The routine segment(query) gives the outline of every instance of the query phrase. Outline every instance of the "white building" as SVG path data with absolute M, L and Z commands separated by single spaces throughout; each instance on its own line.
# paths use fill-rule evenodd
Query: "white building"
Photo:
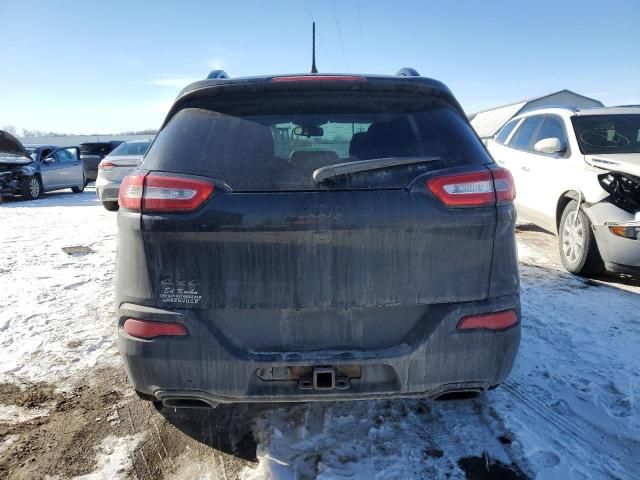
M 493 137 L 503 125 L 516 115 L 523 112 L 535 109 L 554 106 L 583 108 L 598 107 L 604 106 L 600 101 L 581 95 L 566 89 L 546 95 L 530 98 L 513 103 L 470 114 L 469 117 L 471 124 L 483 141 Z

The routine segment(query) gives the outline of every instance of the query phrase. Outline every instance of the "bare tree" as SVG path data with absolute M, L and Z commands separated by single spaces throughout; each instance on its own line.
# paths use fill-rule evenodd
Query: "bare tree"
M 12 125 L 4 125 L 2 128 L 2 130 L 12 135 L 16 136 L 18 135 L 18 131 L 16 127 Z

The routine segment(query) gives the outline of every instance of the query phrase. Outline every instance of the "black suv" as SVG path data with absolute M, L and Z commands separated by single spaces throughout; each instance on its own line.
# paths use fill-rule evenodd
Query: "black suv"
M 508 172 L 496 166 L 473 131 L 461 107 L 446 86 L 436 80 L 415 76 L 308 75 L 202 80 L 187 87 L 175 101 L 158 136 L 137 171 L 125 178 L 120 190 L 118 222 L 117 307 L 119 346 L 129 378 L 141 397 L 173 407 L 214 406 L 221 402 L 299 401 L 421 396 L 434 398 L 473 397 L 501 383 L 511 370 L 520 340 L 519 281 L 514 231 L 513 182 Z
M 101 160 L 119 145 L 124 142 L 116 140 L 115 141 L 95 142 L 88 142 L 80 144 L 80 157 L 83 163 L 85 178 L 85 185 L 88 183 L 96 180 L 98 172 L 98 166 Z

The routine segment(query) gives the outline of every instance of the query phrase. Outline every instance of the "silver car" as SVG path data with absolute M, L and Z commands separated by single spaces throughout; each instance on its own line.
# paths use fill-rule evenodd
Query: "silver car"
M 74 193 L 79 193 L 83 191 L 85 183 L 82 164 L 79 158 L 77 147 L 59 147 L 47 145 L 29 145 L 25 147 L 19 140 L 6 132 L 0 131 L 0 195 L 20 195 L 26 199 L 32 200 L 41 196 L 43 192 L 67 188 L 71 188 Z
M 106 209 L 110 211 L 114 211 L 118 210 L 118 197 L 120 185 L 124 177 L 136 169 L 151 144 L 152 139 L 146 139 L 142 140 L 137 140 L 121 144 L 117 147 L 98 164 L 98 173 L 95 185 L 98 198 Z

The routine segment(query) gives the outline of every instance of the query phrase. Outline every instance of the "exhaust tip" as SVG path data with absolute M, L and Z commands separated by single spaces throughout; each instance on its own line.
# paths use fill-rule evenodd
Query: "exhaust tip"
M 482 392 L 479 390 L 454 390 L 446 392 L 437 395 L 434 399 L 434 401 L 450 401 L 471 400 L 480 397 Z
M 162 399 L 162 405 L 167 408 L 181 408 L 204 409 L 209 409 L 217 407 L 217 405 L 201 399 L 193 398 L 168 397 Z

